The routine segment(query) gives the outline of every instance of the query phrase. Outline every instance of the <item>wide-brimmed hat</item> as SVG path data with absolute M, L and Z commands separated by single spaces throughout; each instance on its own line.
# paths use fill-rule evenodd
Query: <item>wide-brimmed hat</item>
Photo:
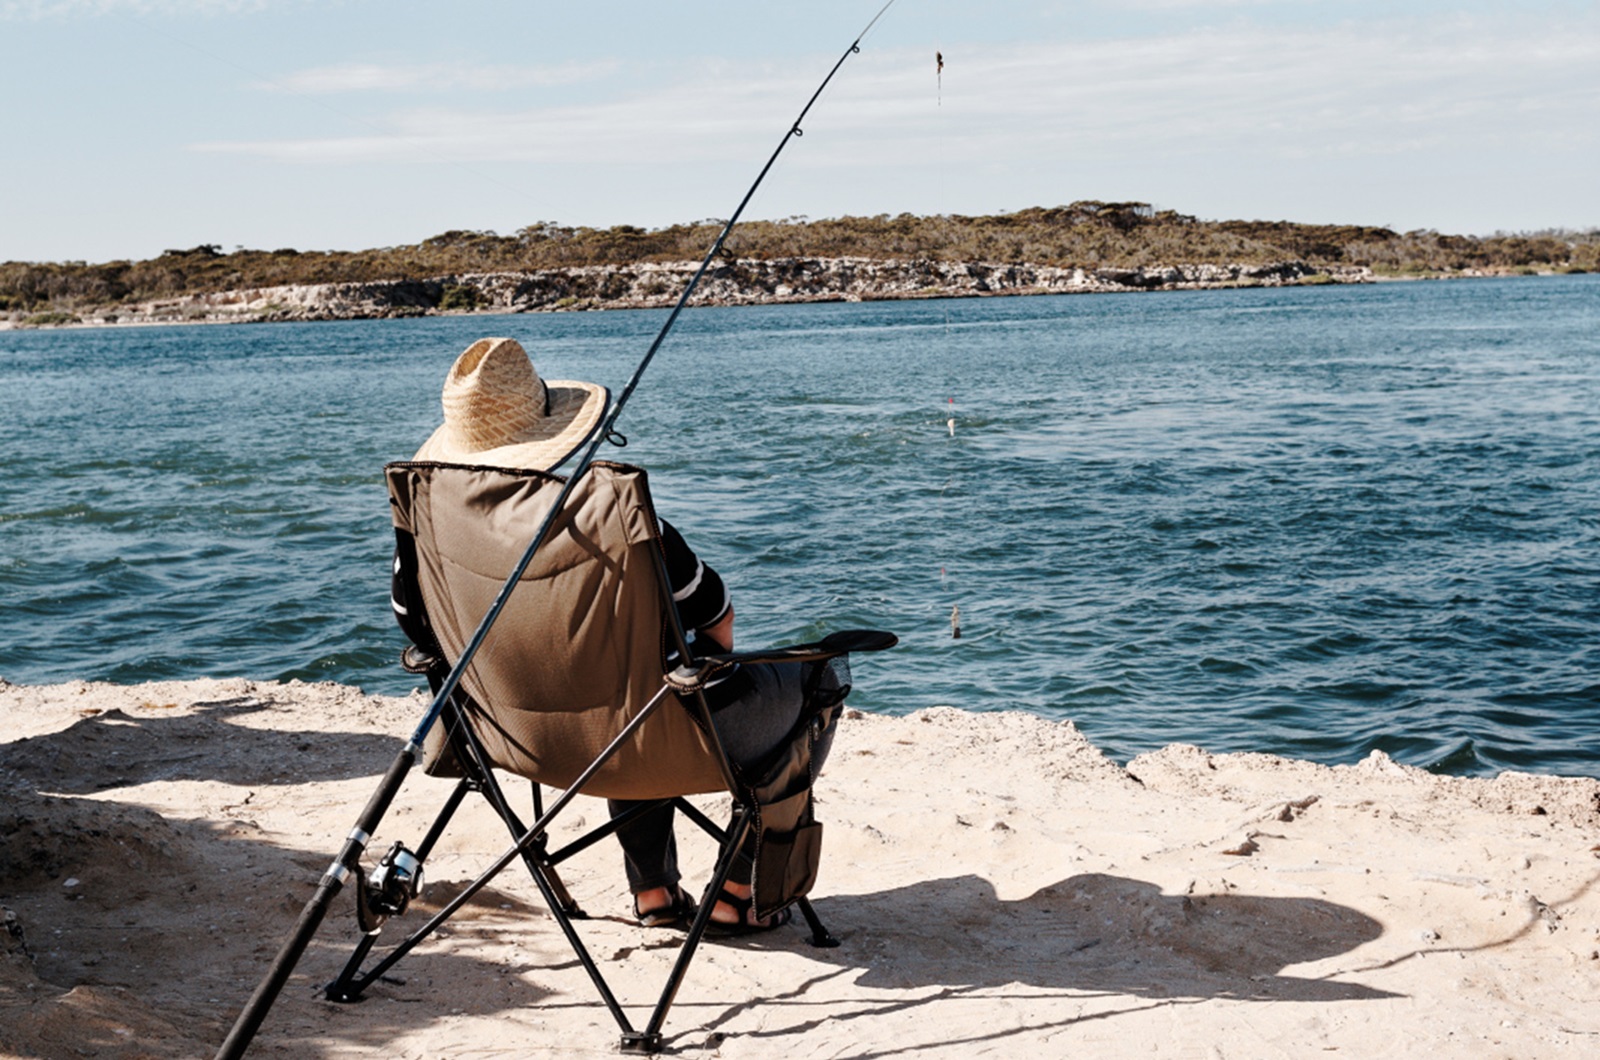
M 513 338 L 485 338 L 474 343 L 455 361 L 444 383 L 442 398 L 444 422 L 420 448 L 413 459 L 550 471 L 579 448 L 598 427 L 608 403 L 608 390 L 600 385 L 578 381 L 542 381 L 522 346 Z

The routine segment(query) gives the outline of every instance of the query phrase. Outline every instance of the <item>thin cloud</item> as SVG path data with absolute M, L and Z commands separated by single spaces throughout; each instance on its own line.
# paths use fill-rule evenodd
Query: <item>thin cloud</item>
M 645 94 L 587 104 L 500 111 L 438 106 L 400 110 L 377 122 L 381 129 L 369 134 L 344 137 L 259 141 L 239 140 L 211 141 L 190 146 L 193 151 L 254 155 L 294 163 L 550 161 L 605 163 L 649 158 L 659 162 L 745 158 L 750 135 L 774 136 L 812 85 L 788 75 L 712 62 L 701 68 L 704 78 L 663 87 Z
M 1600 35 L 1592 24 L 1525 30 L 1486 19 L 1386 24 L 1312 32 L 1268 29 L 1208 30 L 1163 37 L 946 49 L 942 93 L 938 94 L 926 55 L 888 52 L 865 56 L 833 88 L 812 119 L 826 134 L 805 153 L 803 165 L 901 165 L 912 157 L 981 162 L 1014 159 L 1145 157 L 1153 166 L 1189 153 L 1236 152 L 1244 165 L 1250 157 L 1302 158 L 1341 157 L 1595 139 L 1591 121 L 1600 97 Z M 248 154 L 306 163 L 409 160 L 614 162 L 645 159 L 666 162 L 748 157 L 754 140 L 778 133 L 815 83 L 789 70 L 727 63 L 690 80 L 595 104 L 507 111 L 455 107 L 395 112 L 381 122 L 382 132 L 347 138 L 209 142 L 195 150 Z M 427 83 L 425 71 L 399 76 L 344 67 L 346 84 Z
M 1121 10 L 1154 10 L 1233 9 L 1244 7 L 1283 6 L 1291 5 L 1305 6 L 1317 0 L 1121 0 L 1116 6 Z
M 896 118 L 893 148 L 861 145 L 880 159 L 905 154 L 909 136 L 920 137 L 928 148 L 973 158 L 1046 152 L 1054 145 L 1080 153 L 1144 153 L 1154 165 L 1173 154 L 1221 150 L 1288 157 L 1414 150 L 1447 143 L 1486 146 L 1494 139 L 1596 141 L 1591 119 L 1600 97 L 1600 33 L 1512 33 L 1500 27 L 1465 22 L 1422 30 L 1400 25 L 1318 32 L 1210 31 L 1160 38 L 978 50 L 964 55 L 947 49 L 940 107 L 916 106 L 923 75 L 878 78 L 876 84 L 850 83 L 840 89 L 850 104 L 838 120 L 854 124 Z
M 76 16 L 93 16 L 124 13 L 141 15 L 156 14 L 169 15 L 239 13 L 263 10 L 276 5 L 270 0 L 0 0 L 0 21 L 40 20 Z
M 267 89 L 284 89 L 303 94 L 338 94 L 362 92 L 405 92 L 462 90 L 492 92 L 534 87 L 568 85 L 601 79 L 615 72 L 621 65 L 615 61 L 585 63 L 573 62 L 551 66 L 532 67 L 500 65 L 496 66 L 447 64 L 389 65 L 350 63 L 302 70 L 263 84 Z

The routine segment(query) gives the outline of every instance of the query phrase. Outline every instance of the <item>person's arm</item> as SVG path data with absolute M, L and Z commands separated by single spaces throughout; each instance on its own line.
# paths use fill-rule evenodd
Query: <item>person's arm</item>
M 704 628 L 699 631 L 701 635 L 713 641 L 725 651 L 732 651 L 734 646 L 733 636 L 734 612 L 730 604 L 723 617 L 712 626 Z
M 708 637 L 725 650 L 732 650 L 734 617 L 730 595 L 722 578 L 693 552 L 676 529 L 665 520 L 661 520 L 662 538 L 669 584 L 683 625 L 701 636 Z
M 391 604 L 396 620 L 402 631 L 418 649 L 436 657 L 441 654 L 426 613 L 417 579 L 417 562 L 415 542 L 411 534 L 397 528 L 391 580 Z

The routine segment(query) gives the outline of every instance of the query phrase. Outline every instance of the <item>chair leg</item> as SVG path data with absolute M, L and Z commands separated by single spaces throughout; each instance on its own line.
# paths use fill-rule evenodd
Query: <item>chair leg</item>
M 364 1000 L 363 992 L 372 979 L 359 977 L 360 968 L 379 936 L 380 930 L 364 933 L 338 977 L 323 987 L 323 995 L 326 1000 L 342 1003 L 356 1003 Z
M 830 933 L 817 914 L 807 898 L 801 897 L 796 903 L 811 930 L 812 934 L 810 945 L 817 948 L 836 948 L 840 946 L 840 941 Z
M 812 933 L 810 945 L 819 948 L 836 948 L 841 944 L 825 926 L 807 898 L 801 898 L 796 902 Z M 727 844 L 729 832 L 716 824 L 683 798 L 674 799 L 684 814 L 720 844 Z
M 817 948 L 837 948 L 841 943 L 825 926 L 807 898 L 800 898 L 796 903 L 812 933 L 809 944 Z M 727 843 L 728 831 L 717 825 L 686 800 L 680 798 L 674 800 L 685 814 L 705 832 L 720 843 Z
M 587 919 L 587 915 L 565 887 L 548 856 L 548 837 L 541 834 L 537 839 L 525 846 L 520 855 L 531 874 L 545 873 L 551 886 L 550 898 L 568 915 L 576 919 Z M 485 797 L 506 826 L 511 837 L 515 840 L 521 839 L 527 832 L 527 828 L 511 806 L 502 789 L 491 772 L 485 769 L 483 773 L 482 790 Z M 543 816 L 542 810 L 535 816 Z
M 382 971 L 377 969 L 365 976 L 360 975 L 361 966 L 379 937 L 383 926 L 381 922 L 369 930 L 365 931 L 340 974 L 323 988 L 324 998 L 343 1003 L 353 1003 L 362 1000 L 364 991 Z M 463 779 L 455 787 L 417 849 L 415 857 L 419 867 L 424 863 L 467 794 L 475 787 L 472 781 Z M 370 881 L 364 876 L 356 881 L 356 887 L 366 888 Z
M 565 886 L 555 868 L 555 861 L 550 857 L 548 849 L 548 835 L 542 835 L 535 843 L 532 852 L 548 875 L 554 894 L 567 915 L 575 919 L 588 919 L 588 915 L 581 907 Z M 531 784 L 534 815 L 536 820 L 545 816 L 540 783 L 534 780 Z M 513 813 L 507 823 L 511 827 L 513 838 L 520 837 L 525 829 Z
M 485 759 L 474 735 L 465 727 L 460 727 L 457 748 L 466 761 L 476 765 L 475 776 L 470 775 L 459 782 L 418 848 L 416 860 L 423 863 L 467 794 L 472 791 L 481 792 L 508 828 L 513 838 L 521 838 L 526 831 L 490 770 L 483 765 Z M 360 969 L 381 934 L 382 923 L 364 933 L 338 977 L 323 988 L 325 998 L 346 1004 L 361 1001 L 366 989 L 452 915 L 457 907 L 448 907 L 402 941 L 364 975 Z M 542 836 L 525 846 L 520 855 L 539 888 L 559 921 L 566 917 L 581 919 L 586 917 L 555 872 L 546 855 L 546 838 Z M 534 805 L 542 817 L 542 801 L 535 788 Z M 357 885 L 365 888 L 367 882 L 364 878 Z M 602 995 L 609 995 L 602 982 Z
M 519 840 L 528 832 L 495 777 L 487 753 L 473 728 L 457 713 L 450 733 L 458 759 L 463 759 L 470 772 L 475 773 L 474 784 L 505 824 L 513 840 Z M 547 855 L 548 837 L 543 834 L 525 846 L 521 855 L 529 872 L 537 876 L 541 870 L 547 874 L 551 887 L 549 898 L 569 916 L 578 919 L 587 919 L 587 915 L 568 891 Z M 534 782 L 532 800 L 536 819 L 544 817 L 539 783 Z
M 715 903 L 715 896 L 720 893 L 730 874 L 739 850 L 754 821 L 754 808 L 742 807 L 732 826 L 728 831 L 712 877 L 708 883 L 695 918 L 686 937 L 649 1023 L 643 1032 L 624 1032 L 620 1045 L 621 1051 L 634 1054 L 660 1052 L 664 1042 L 661 1029 L 693 957 L 707 929 Z
M 546 832 L 551 822 L 660 705 L 670 689 L 665 685 L 545 812 L 536 793 L 537 821 L 519 832 L 520 824 L 489 769 L 484 765 L 471 780 L 463 781 L 452 801 L 452 811 L 466 789 L 481 791 L 514 833 L 515 844 L 425 923 L 362 975 L 358 969 L 376 937 L 363 938 L 345 972 L 325 990 L 328 997 L 356 1001 L 363 990 L 424 940 L 520 855 L 559 927 L 621 1030 L 623 1051 L 638 1053 L 659 1053 L 663 1041 L 661 1027 L 694 951 L 709 921 L 712 904 L 703 903 L 646 1032 L 636 1032 L 577 932 L 565 904 L 571 900 L 555 876 L 553 866 L 571 852 L 589 845 L 583 839 L 551 857 L 545 854 Z M 731 832 L 707 895 L 718 893 L 731 871 L 734 855 L 753 821 L 754 810 L 744 809 Z M 467 765 L 487 762 L 469 730 L 463 744 L 470 748 Z M 429 836 L 429 845 L 443 826 L 439 821 Z

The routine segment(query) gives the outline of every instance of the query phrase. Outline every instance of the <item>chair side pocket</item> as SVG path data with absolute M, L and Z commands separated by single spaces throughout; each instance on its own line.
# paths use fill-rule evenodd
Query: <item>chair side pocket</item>
M 765 918 L 808 894 L 816 882 L 822 847 L 822 824 L 813 819 L 811 805 L 811 792 L 808 788 L 781 802 L 760 808 L 764 822 L 756 848 L 753 875 L 755 912 L 758 917 Z

